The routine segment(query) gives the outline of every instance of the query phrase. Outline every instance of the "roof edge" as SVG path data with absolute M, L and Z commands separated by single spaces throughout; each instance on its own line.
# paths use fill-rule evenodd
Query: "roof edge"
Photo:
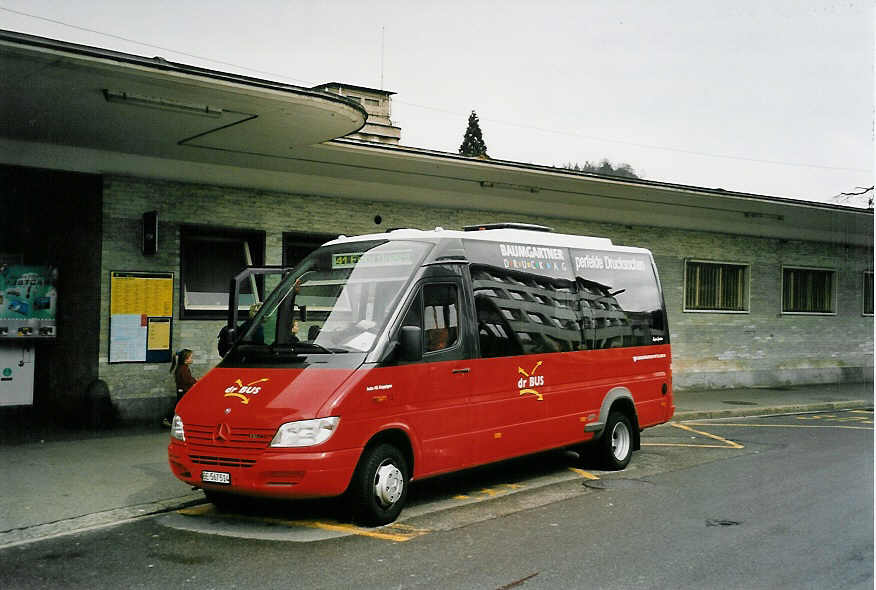
M 354 108 L 367 120 L 368 114 L 363 105 L 343 96 L 310 88 L 272 81 L 266 79 L 219 71 L 167 60 L 159 56 L 149 58 L 133 54 L 27 34 L 8 30 L 0 29 L 0 42 L 12 43 L 95 58 L 113 60 L 125 64 L 134 65 L 163 71 L 181 73 L 261 88 L 324 99 Z
M 331 86 L 339 86 L 354 90 L 358 90 L 382 94 L 386 96 L 389 96 L 397 94 L 396 92 L 379 89 L 347 83 L 332 81 L 334 82 L 328 82 L 311 87 L 314 90 L 325 88 Z
M 375 150 L 401 152 L 413 155 L 434 157 L 453 161 L 470 163 L 482 167 L 495 166 L 506 168 L 514 168 L 525 171 L 549 173 L 565 176 L 587 178 L 640 186 L 645 186 L 717 196 L 756 201 L 782 205 L 808 207 L 854 213 L 874 215 L 874 210 L 822 202 L 727 190 L 720 188 L 697 187 L 698 186 L 577 171 L 551 166 L 490 158 L 469 157 L 458 154 L 425 148 L 388 144 L 379 144 L 354 140 L 344 137 L 326 141 L 324 145 L 331 144 L 370 148 Z

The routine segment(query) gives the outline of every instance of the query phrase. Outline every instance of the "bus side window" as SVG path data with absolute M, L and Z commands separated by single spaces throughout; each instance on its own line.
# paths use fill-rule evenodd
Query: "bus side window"
M 402 326 L 414 326 L 422 329 L 421 313 L 422 309 L 422 298 L 421 293 L 418 293 L 407 312 L 402 322 Z
M 480 352 L 482 357 L 489 358 L 518 355 L 523 354 L 521 347 L 507 321 L 491 298 L 485 295 L 476 295 L 475 303 L 478 325 Z
M 424 309 L 423 313 L 425 345 L 423 349 L 425 353 L 441 350 L 451 347 L 457 342 L 459 333 L 458 314 L 458 295 L 456 285 L 441 284 L 439 285 L 426 285 L 423 290 Z

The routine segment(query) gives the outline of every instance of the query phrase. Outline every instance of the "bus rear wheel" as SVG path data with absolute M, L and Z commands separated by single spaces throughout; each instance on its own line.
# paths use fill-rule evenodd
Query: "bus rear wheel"
M 408 491 L 409 475 L 407 463 L 403 455 L 396 447 L 385 443 L 366 450 L 359 463 L 348 490 L 354 521 L 361 525 L 376 526 L 390 523 L 398 517 L 405 502 Z
M 600 460 L 606 468 L 612 470 L 623 470 L 629 463 L 632 455 L 633 445 L 633 431 L 629 418 L 621 412 L 613 411 L 609 415 L 604 432 L 598 443 Z

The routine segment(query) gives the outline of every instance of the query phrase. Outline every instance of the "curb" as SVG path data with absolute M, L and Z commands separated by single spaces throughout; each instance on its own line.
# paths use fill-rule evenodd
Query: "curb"
M 57 537 L 83 532 L 132 521 L 144 517 L 167 512 L 194 505 L 203 504 L 206 500 L 202 494 L 198 493 L 179 497 L 166 499 L 144 504 L 119 508 L 65 519 L 49 523 L 38 524 L 26 527 L 0 532 L 0 550 Z
M 742 409 L 731 409 L 677 412 L 672 416 L 672 420 L 681 421 L 737 417 L 745 417 L 762 416 L 776 414 L 788 414 L 806 412 L 835 411 L 861 409 L 873 409 L 874 405 L 873 401 L 863 400 L 847 400 L 849 401 L 815 403 L 809 404 L 799 404 L 780 406 L 749 407 Z

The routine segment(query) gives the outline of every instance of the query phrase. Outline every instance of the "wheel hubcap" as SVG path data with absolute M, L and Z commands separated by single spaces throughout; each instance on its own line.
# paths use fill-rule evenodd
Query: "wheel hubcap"
M 623 422 L 618 422 L 614 427 L 612 431 L 612 452 L 616 460 L 623 461 L 626 457 L 628 455 L 631 444 L 631 438 L 630 433 L 626 426 Z
M 375 475 L 375 495 L 379 503 L 384 507 L 389 506 L 398 501 L 402 494 L 404 483 L 403 477 L 401 472 L 392 462 L 386 461 L 379 466 Z

